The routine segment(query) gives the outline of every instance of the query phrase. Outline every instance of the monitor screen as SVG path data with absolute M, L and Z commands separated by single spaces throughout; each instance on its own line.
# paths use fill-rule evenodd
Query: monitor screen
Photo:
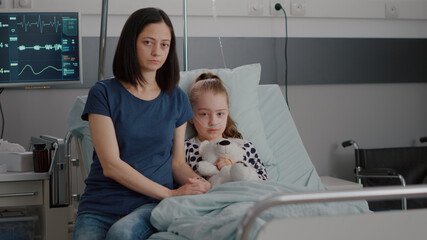
M 47 87 L 54 84 L 82 82 L 81 75 L 81 42 L 79 16 L 79 12 L 0 12 L 0 88 L 9 87 L 21 87 L 40 86 Z

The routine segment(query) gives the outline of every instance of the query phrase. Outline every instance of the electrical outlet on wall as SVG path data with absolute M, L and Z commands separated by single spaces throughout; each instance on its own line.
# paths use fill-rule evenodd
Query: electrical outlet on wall
M 292 0 L 291 7 L 291 16 L 298 17 L 305 16 L 306 10 L 306 4 L 305 0 Z
M 270 0 L 270 15 L 273 16 L 284 16 L 283 12 L 281 9 L 277 10 L 276 11 L 275 6 L 277 3 L 281 4 L 282 8 L 284 8 L 285 11 L 288 16 L 290 13 L 290 0 Z
M 264 9 L 263 0 L 248 0 L 247 5 L 248 3 L 248 14 L 251 15 L 263 15 L 264 11 Z
M 14 8 L 32 8 L 32 0 L 14 0 Z
M 398 7 L 396 3 L 389 2 L 385 4 L 385 17 L 388 18 L 397 18 L 398 16 Z

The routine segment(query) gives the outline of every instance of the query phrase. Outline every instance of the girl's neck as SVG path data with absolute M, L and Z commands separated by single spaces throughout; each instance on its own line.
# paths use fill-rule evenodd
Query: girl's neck
M 198 134 L 197 139 L 200 141 L 198 142 L 209 141 L 209 142 L 212 141 L 217 140 L 223 138 L 225 138 L 221 136 L 221 137 L 213 139 L 206 139 L 202 137 L 201 138 Z

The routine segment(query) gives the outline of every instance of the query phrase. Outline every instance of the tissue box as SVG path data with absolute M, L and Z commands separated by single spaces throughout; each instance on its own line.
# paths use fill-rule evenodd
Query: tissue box
M 0 152 L 0 164 L 6 164 L 7 171 L 18 172 L 34 171 L 33 157 L 32 152 Z

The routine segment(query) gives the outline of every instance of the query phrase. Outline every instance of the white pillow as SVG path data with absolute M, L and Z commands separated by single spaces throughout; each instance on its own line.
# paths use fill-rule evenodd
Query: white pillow
M 230 115 L 236 123 L 239 132 L 242 133 L 244 139 L 248 140 L 254 144 L 258 152 L 260 158 L 266 166 L 277 165 L 271 150 L 267 143 L 263 124 L 258 106 L 258 92 L 257 88 L 260 80 L 261 70 L 261 66 L 258 62 L 257 64 L 244 65 L 233 69 L 198 69 L 180 73 L 180 81 L 179 85 L 187 94 L 192 84 L 201 73 L 210 72 L 219 76 L 222 80 L 228 91 L 230 104 Z M 186 139 L 195 136 L 195 133 L 191 127 L 187 127 Z

